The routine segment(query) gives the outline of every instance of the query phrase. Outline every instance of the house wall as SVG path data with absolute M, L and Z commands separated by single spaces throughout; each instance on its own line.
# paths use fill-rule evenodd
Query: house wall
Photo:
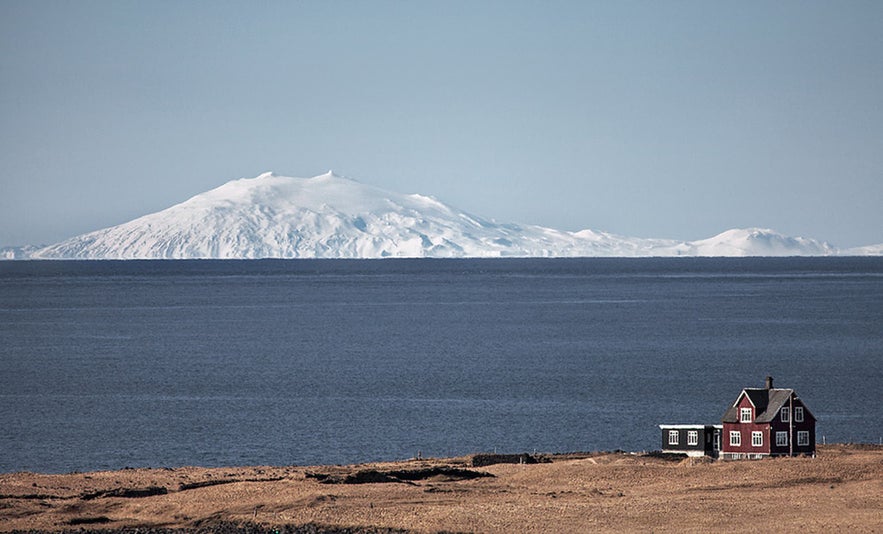
M 777 413 L 776 416 L 770 424 L 771 446 L 771 453 L 777 455 L 787 455 L 791 450 L 789 444 L 781 447 L 776 446 L 776 432 L 793 432 L 788 439 L 793 441 L 793 450 L 794 454 L 813 454 L 815 451 L 815 421 L 806 409 L 799 397 L 792 400 L 793 407 L 804 407 L 804 422 L 793 421 L 793 425 L 781 420 L 781 413 Z M 798 446 L 798 431 L 807 431 L 809 434 L 809 446 Z M 793 419 L 793 410 L 791 410 L 791 416 Z
M 660 425 L 661 431 L 661 448 L 663 452 L 674 453 L 684 453 L 690 456 L 702 456 L 707 455 L 716 457 L 718 451 L 714 451 L 714 433 L 716 429 L 713 425 Z M 697 436 L 698 442 L 694 445 L 688 445 L 688 435 L 691 430 L 697 432 Z M 678 432 L 678 444 L 669 444 L 669 431 L 674 431 Z
M 706 444 L 705 429 L 703 426 L 697 426 L 693 428 L 662 428 L 661 437 L 662 450 L 666 452 L 672 451 L 675 452 L 684 452 L 695 451 L 701 453 L 705 451 Z M 694 431 L 698 432 L 698 441 L 696 445 L 688 445 L 688 431 Z M 669 431 L 674 431 L 678 432 L 678 445 L 673 445 L 669 443 Z
M 747 423 L 724 423 L 721 438 L 721 446 L 722 452 L 733 452 L 755 454 L 770 454 L 770 430 L 769 425 L 765 424 Z M 739 431 L 741 434 L 741 444 L 737 446 L 730 445 L 730 431 Z M 763 442 L 761 446 L 752 446 L 752 432 L 761 431 L 763 438 Z
M 721 448 L 723 453 L 770 454 L 770 429 L 769 424 L 745 423 L 724 423 L 721 438 Z M 739 411 L 743 408 L 752 408 L 752 420 L 756 419 L 757 413 L 746 394 L 741 399 L 738 405 Z M 730 431 L 737 431 L 741 432 L 741 444 L 737 446 L 730 445 Z M 752 446 L 752 432 L 757 431 L 762 432 L 763 438 L 763 442 L 762 446 Z

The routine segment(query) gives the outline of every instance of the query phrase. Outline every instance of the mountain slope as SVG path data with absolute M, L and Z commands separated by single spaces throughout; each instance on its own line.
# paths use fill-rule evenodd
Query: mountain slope
M 501 224 L 468 214 L 426 196 L 397 194 L 329 173 L 312 178 L 289 178 L 266 173 L 254 178 L 234 180 L 167 209 L 112 227 L 89 233 L 32 252 L 32 258 L 100 259 L 264 258 L 486 257 L 673 256 L 823 255 L 836 253 L 829 245 L 809 239 L 785 237 L 770 230 L 732 230 L 705 240 L 692 242 L 658 239 L 629 238 L 590 230 L 567 232 L 532 225 Z

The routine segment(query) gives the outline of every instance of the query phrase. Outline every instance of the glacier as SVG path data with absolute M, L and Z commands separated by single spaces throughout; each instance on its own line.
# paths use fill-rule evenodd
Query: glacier
M 35 259 L 245 259 L 268 258 L 344 258 L 581 257 L 744 256 L 819 256 L 839 254 L 837 248 L 810 238 L 784 236 L 772 230 L 756 228 L 732 229 L 707 239 L 692 241 L 627 237 L 588 229 L 572 232 L 538 226 L 498 222 L 464 212 L 428 196 L 387 191 L 330 172 L 310 178 L 292 178 L 268 172 L 253 178 L 236 179 L 168 208 L 119 225 L 83 234 L 49 246 L 29 249 L 17 256 Z M 867 246 L 856 253 L 871 254 L 881 251 Z

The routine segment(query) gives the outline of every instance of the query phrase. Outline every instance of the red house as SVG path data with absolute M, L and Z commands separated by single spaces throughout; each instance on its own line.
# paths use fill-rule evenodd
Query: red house
M 726 459 L 755 459 L 767 456 L 776 456 L 815 455 L 815 429 L 816 419 L 792 389 L 773 388 L 773 377 L 767 377 L 765 388 L 745 388 L 723 416 L 721 458 Z

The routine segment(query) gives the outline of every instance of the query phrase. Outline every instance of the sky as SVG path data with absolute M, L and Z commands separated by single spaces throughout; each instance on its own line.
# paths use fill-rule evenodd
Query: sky
M 48 244 L 164 209 L 229 181 L 270 172 L 305 178 L 329 171 L 399 193 L 421 193 L 486 218 L 574 231 L 587 228 L 635 237 L 702 239 L 731 228 L 762 227 L 847 247 L 883 243 L 883 2 L 873 1 L 505 1 L 194 1 L 0 0 L 0 246 Z

